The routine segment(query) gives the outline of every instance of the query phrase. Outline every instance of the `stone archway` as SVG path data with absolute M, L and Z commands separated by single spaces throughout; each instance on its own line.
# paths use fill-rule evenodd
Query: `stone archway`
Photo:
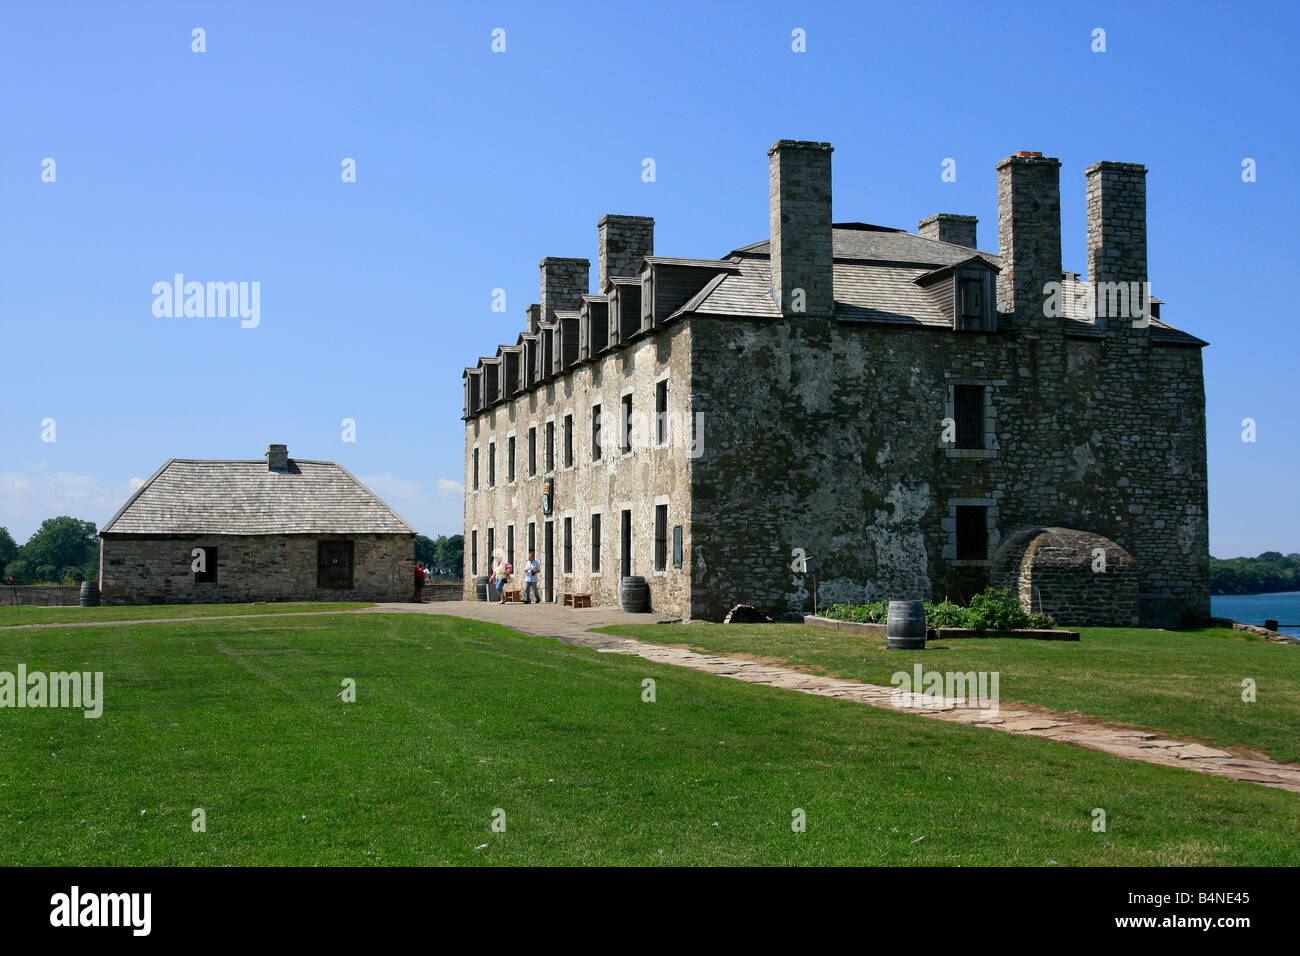
M 1095 533 L 1057 527 L 1036 527 L 1021 530 L 1004 539 L 993 560 L 993 579 L 996 584 L 1014 589 L 1026 610 L 1049 614 L 1062 626 L 1136 627 L 1139 621 L 1138 572 L 1136 562 L 1128 552 L 1110 539 Z

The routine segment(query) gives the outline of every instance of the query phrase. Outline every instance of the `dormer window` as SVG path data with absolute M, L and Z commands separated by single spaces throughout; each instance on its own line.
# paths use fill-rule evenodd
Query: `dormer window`
M 996 320 L 993 312 L 992 275 L 988 270 L 963 270 L 958 273 L 956 279 L 956 304 L 955 329 L 960 331 L 990 332 L 996 330 Z

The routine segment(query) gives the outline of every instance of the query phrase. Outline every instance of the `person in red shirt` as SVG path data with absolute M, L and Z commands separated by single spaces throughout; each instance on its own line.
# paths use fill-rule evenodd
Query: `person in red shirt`
M 425 584 L 426 576 L 426 572 L 422 562 L 418 562 L 415 569 L 414 576 L 414 600 L 417 604 L 422 602 L 422 595 Z

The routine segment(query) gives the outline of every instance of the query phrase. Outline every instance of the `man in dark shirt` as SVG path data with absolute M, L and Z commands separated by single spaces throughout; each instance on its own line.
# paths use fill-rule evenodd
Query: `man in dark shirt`
M 417 604 L 422 602 L 422 596 L 426 577 L 426 573 L 422 562 L 417 562 L 414 575 L 414 600 Z

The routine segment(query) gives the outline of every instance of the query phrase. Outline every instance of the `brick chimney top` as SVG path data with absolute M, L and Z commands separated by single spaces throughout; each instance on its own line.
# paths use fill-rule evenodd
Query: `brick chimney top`
M 288 462 L 287 444 L 270 444 L 267 446 L 266 457 L 269 471 L 280 472 L 287 472 L 289 467 Z

